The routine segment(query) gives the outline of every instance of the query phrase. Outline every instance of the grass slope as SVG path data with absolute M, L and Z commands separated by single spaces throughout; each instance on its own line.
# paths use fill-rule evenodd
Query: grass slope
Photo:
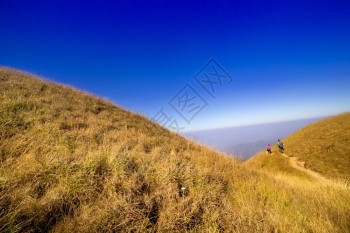
M 284 157 L 279 153 L 277 148 L 273 148 L 273 153 L 268 155 L 266 152 L 261 152 L 256 155 L 245 162 L 244 163 L 245 166 L 256 169 L 263 170 L 269 172 L 273 174 L 283 174 L 289 176 L 293 176 L 310 180 L 312 180 L 312 178 L 307 174 L 292 167 L 288 158 Z
M 189 141 L 139 116 L 115 106 L 108 102 L 71 88 L 51 83 L 20 72 L 0 67 L 0 232 L 350 232 L 350 207 L 349 186 L 322 184 L 286 174 L 273 175 L 242 166 L 236 160 Z
M 346 113 L 326 119 L 308 126 L 294 133 L 285 139 L 286 153 L 290 156 L 294 156 L 305 162 L 305 167 L 309 168 L 325 176 L 330 177 L 344 179 L 350 181 L 350 113 Z

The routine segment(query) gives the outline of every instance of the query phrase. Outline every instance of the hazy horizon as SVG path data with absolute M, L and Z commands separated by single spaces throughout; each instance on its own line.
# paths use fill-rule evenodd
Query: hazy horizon
M 328 115 L 316 116 L 312 117 L 302 118 L 298 118 L 285 120 L 275 121 L 269 121 L 265 122 L 248 124 L 238 125 L 230 125 L 225 127 L 211 128 L 206 128 L 195 130 L 185 130 L 178 133 L 183 133 L 188 134 L 186 133 L 200 132 L 207 131 L 224 129 L 233 128 L 245 127 L 263 125 L 272 124 L 289 122 L 300 121 L 312 119 L 321 119 L 330 117 L 345 113 L 349 111 L 345 111 L 343 112 L 338 113 L 340 114 Z
M 268 143 L 274 145 L 278 139 L 282 139 L 294 132 L 310 124 L 329 117 L 328 115 L 327 117 L 322 117 L 302 119 L 291 121 L 276 122 L 272 123 L 250 125 L 244 126 L 231 127 L 216 129 L 204 130 L 188 132 L 183 132 L 182 135 L 199 143 L 204 144 L 222 152 L 244 159 L 247 159 L 253 156 L 260 151 L 265 149 Z

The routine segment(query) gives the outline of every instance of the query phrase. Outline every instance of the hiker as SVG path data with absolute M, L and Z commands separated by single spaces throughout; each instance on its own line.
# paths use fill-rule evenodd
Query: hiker
M 282 153 L 284 152 L 284 145 L 282 141 L 280 140 L 278 140 L 277 145 L 279 149 L 279 152 Z
M 266 149 L 269 155 L 270 154 L 272 153 L 271 150 L 271 146 L 272 145 L 268 144 Z

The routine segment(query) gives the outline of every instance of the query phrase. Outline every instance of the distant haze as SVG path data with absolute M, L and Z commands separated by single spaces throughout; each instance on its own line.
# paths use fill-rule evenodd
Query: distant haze
M 225 128 L 208 130 L 187 132 L 183 133 L 183 135 L 197 142 L 208 145 L 220 151 L 233 155 L 242 159 L 247 159 L 253 156 L 260 151 L 265 149 L 268 143 L 274 145 L 278 139 L 282 139 L 294 132 L 309 124 L 325 118 L 326 117 L 319 117 L 317 118 L 313 118 L 291 121 L 255 125 L 236 127 Z

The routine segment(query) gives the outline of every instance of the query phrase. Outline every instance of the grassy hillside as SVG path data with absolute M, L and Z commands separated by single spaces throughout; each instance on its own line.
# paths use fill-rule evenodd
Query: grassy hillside
M 344 179 L 350 181 L 350 113 L 345 113 L 310 125 L 285 138 L 286 152 L 289 156 L 294 156 L 300 158 L 300 160 L 305 161 L 305 166 L 325 176 Z
M 287 137 L 283 141 L 286 147 L 285 153 L 290 157 L 296 157 L 298 160 L 303 162 L 304 167 L 312 170 L 326 177 L 331 178 L 344 180 L 346 182 L 350 182 L 350 113 L 345 113 L 309 125 Z M 283 157 L 278 151 L 276 145 L 273 149 L 274 155 L 267 155 L 263 151 L 246 162 L 247 166 L 272 172 L 284 173 L 301 177 L 309 177 L 308 175 L 290 166 L 290 162 L 288 158 Z
M 269 154 L 269 155 L 265 152 L 261 152 L 256 155 L 245 162 L 244 161 L 244 165 L 250 168 L 261 170 L 272 173 L 272 174 L 277 175 L 275 174 L 280 174 L 288 176 L 303 178 L 305 179 L 312 180 L 312 177 L 311 177 L 307 174 L 292 167 L 288 158 L 284 157 L 280 155 L 277 148 L 273 148 L 273 154 Z
M 51 83 L 23 73 L 5 68 L 0 69 L 0 232 L 271 232 L 350 232 L 350 206 L 349 187 L 345 185 L 324 184 L 286 174 L 273 175 L 243 166 L 234 159 L 193 143 L 139 116 L 115 106 L 108 102 L 71 88 Z

